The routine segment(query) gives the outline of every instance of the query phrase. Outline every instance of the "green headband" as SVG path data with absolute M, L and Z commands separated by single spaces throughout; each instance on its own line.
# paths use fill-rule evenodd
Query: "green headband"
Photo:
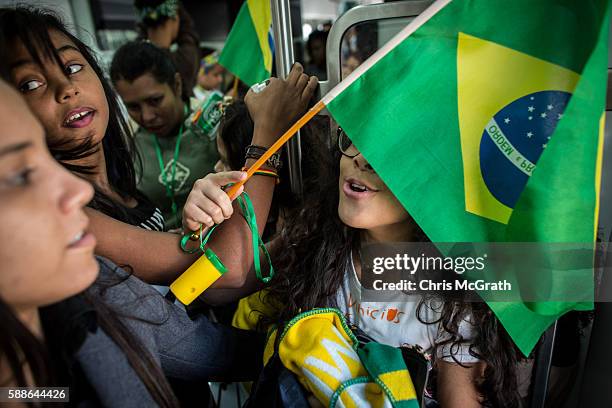
M 178 0 L 166 0 L 159 5 L 155 7 L 144 7 L 141 9 L 137 9 L 138 14 L 141 21 L 147 19 L 155 21 L 163 17 L 175 17 L 177 14 L 179 2 Z

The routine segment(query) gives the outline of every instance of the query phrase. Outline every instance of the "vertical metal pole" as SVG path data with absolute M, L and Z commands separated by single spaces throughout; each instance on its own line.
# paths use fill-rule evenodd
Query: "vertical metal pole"
M 292 32 L 289 0 L 271 0 L 272 22 L 275 50 L 275 58 L 277 74 L 279 78 L 286 78 L 290 71 L 294 61 Z M 302 183 L 301 162 L 301 154 L 300 133 L 298 132 L 286 145 L 287 150 L 289 175 L 292 192 L 301 198 L 303 189 Z
M 73 15 L 75 29 L 80 40 L 96 51 L 100 50 L 97 43 L 95 23 L 94 23 L 92 10 L 89 1 L 75 0 L 70 0 L 69 4 Z

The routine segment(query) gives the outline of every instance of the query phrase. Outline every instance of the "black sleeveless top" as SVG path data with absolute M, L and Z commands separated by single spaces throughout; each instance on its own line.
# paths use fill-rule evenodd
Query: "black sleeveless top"
M 155 231 L 165 231 L 165 221 L 161 210 L 146 196 L 139 192 L 134 198 L 138 203 L 136 207 L 130 208 L 109 199 L 100 193 L 96 192 L 94 199 L 90 206 L 108 216 L 122 222 L 148 230 Z
M 157 206 L 139 201 L 137 207 L 130 209 L 133 213 L 134 217 L 134 221 L 133 225 L 152 231 L 164 231 L 164 217 L 160 210 Z

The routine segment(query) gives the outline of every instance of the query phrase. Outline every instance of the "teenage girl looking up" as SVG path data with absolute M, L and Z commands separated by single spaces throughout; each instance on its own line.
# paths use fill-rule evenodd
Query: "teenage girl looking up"
M 98 263 L 94 257 L 95 237 L 88 230 L 88 218 L 83 208 L 94 197 L 91 185 L 67 171 L 52 158 L 45 144 L 44 130 L 15 90 L 0 81 L 0 177 L 0 283 L 0 387 L 69 387 L 70 403 L 76 406 L 145 406 L 178 407 L 177 402 L 165 377 L 196 380 L 253 378 L 261 364 L 258 355 L 259 340 L 250 334 L 218 326 L 201 317 L 192 320 L 178 307 L 165 301 L 154 289 L 103 260 Z M 16 235 L 15 231 L 36 231 Z M 95 282 L 100 267 L 100 278 Z
M 135 142 L 142 161 L 142 171 L 138 178 L 137 187 L 162 209 L 167 229 L 179 228 L 181 224 L 182 207 L 195 181 L 212 172 L 218 157 L 215 141 L 216 133 L 207 136 L 195 132 L 187 119 L 200 102 L 194 98 L 192 104 L 182 91 L 182 79 L 169 57 L 167 52 L 150 43 L 142 42 L 131 42 L 120 47 L 114 55 L 110 70 L 110 76 L 131 117 L 140 127 L 134 136 Z
M 134 147 L 114 93 L 88 48 L 69 33 L 54 14 L 30 8 L 1 8 L 0 13 L 0 35 L 2 59 L 1 67 L 3 76 L 17 87 L 45 128 L 48 145 L 54 156 L 69 169 L 89 179 L 96 189 L 92 207 L 121 221 L 135 225 L 145 223 L 161 229 L 155 218 L 154 205 L 136 189 L 134 162 L 132 158 Z
M 463 408 L 483 406 L 518 407 L 516 367 L 519 354 L 509 337 L 485 303 L 464 303 L 429 294 L 410 295 L 401 294 L 384 302 L 362 302 L 360 248 L 362 244 L 427 241 L 427 237 L 343 131 L 339 131 L 336 164 L 328 178 L 320 180 L 327 186 L 322 192 L 305 203 L 304 207 L 290 214 L 280 237 L 270 244 L 270 253 L 276 274 L 263 297 L 264 307 L 257 305 L 270 322 L 286 322 L 298 314 L 319 307 L 335 307 L 345 314 L 350 322 L 375 341 L 393 346 L 417 345 L 432 355 L 437 374 L 435 397 L 442 408 Z M 202 296 L 211 303 L 244 296 L 262 287 L 252 276 L 240 290 L 210 290 Z M 189 212 L 191 207 L 188 199 L 183 217 L 190 222 L 198 222 L 199 214 Z M 373 316 L 369 311 L 375 310 L 379 313 Z
M 57 17 L 48 11 L 19 7 L 0 9 L 0 73 L 23 94 L 27 103 L 43 125 L 52 154 L 66 167 L 92 183 L 96 190 L 96 195 L 86 210 L 90 220 L 90 229 L 98 238 L 96 252 L 120 265 L 130 265 L 137 276 L 150 283 L 168 284 L 196 260 L 199 254 L 186 255 L 179 248 L 177 235 L 145 230 L 123 215 L 139 205 L 130 147 L 126 144 L 130 135 L 123 124 L 115 93 L 105 79 L 90 50 L 67 30 Z M 259 94 L 249 94 L 246 101 L 255 124 L 252 144 L 268 148 L 304 111 L 317 85 L 316 79 L 304 75 L 302 67 L 297 63 L 286 80 L 271 79 L 268 87 Z M 241 217 L 232 217 L 215 231 L 209 245 L 229 269 L 214 285 L 223 287 L 241 285 L 245 279 L 244 266 L 252 263 L 252 247 L 249 228 Z M 241 180 L 245 173 L 234 172 L 221 174 L 212 174 L 195 182 L 199 193 L 207 186 L 213 192 L 209 195 L 194 194 L 194 211 L 201 211 L 199 218 L 204 226 L 220 223 L 233 213 L 232 204 L 220 186 Z M 276 181 L 267 177 L 254 176 L 245 184 L 244 189 L 250 195 L 257 218 L 259 231 L 264 229 Z M 244 165 L 251 166 L 256 159 L 247 159 Z

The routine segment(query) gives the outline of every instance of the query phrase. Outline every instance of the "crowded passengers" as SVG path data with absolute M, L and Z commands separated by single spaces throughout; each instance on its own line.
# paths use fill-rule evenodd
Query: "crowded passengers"
M 428 378 L 418 398 L 445 408 L 518 407 L 521 403 L 520 354 L 486 303 L 471 303 L 434 294 L 415 295 L 408 302 L 403 295 L 384 303 L 361 301 L 361 246 L 366 243 L 425 242 L 429 239 L 341 128 L 334 132 L 333 147 L 328 147 L 326 129 L 311 124 L 302 131 L 304 186 L 303 198 L 291 193 L 285 153 L 273 157 L 239 189 L 251 199 L 256 227 L 265 240 L 265 250 L 253 245 L 252 232 L 240 206 L 227 195 L 225 186 L 246 180 L 246 170 L 312 105 L 318 80 L 296 62 L 286 79 L 271 78 L 262 91 L 250 90 L 244 98 L 219 100 L 220 125 L 204 134 L 193 128 L 192 116 L 221 83 L 217 57 L 200 58 L 190 20 L 182 7 L 167 9 L 164 18 L 152 19 L 148 2 L 135 1 L 142 19 L 140 29 L 142 39 L 123 45 L 114 56 L 107 76 L 91 50 L 50 11 L 21 7 L 0 9 L 0 121 L 3 125 L 0 141 L 0 233 L 3 244 L 0 250 L 0 312 L 3 328 L 0 338 L 0 386 L 70 386 L 71 404 L 87 406 L 181 406 L 185 387 L 205 388 L 207 381 L 263 381 L 266 333 L 318 308 L 334 308 L 361 339 L 399 349 L 409 347 L 426 356 Z M 156 290 L 152 284 L 168 285 L 201 256 L 197 242 L 187 242 L 194 251 L 181 250 L 182 237 L 200 229 L 200 235 L 217 226 L 208 243 L 228 270 L 197 301 L 210 306 L 190 312 Z M 211 322 L 215 307 L 238 302 L 233 318 L 223 323 Z M 304 398 L 313 406 L 330 402 L 303 384 Z M 393 318 L 375 319 L 362 314 L 365 309 L 383 310 Z M 367 198 L 351 184 L 367 186 Z M 314 73 L 324 64 L 319 57 L 311 68 Z M 171 43 L 179 43 L 179 50 L 170 51 Z M 130 120 L 138 126 L 135 132 L 127 125 Z M 191 98 L 195 87 L 201 99 Z

